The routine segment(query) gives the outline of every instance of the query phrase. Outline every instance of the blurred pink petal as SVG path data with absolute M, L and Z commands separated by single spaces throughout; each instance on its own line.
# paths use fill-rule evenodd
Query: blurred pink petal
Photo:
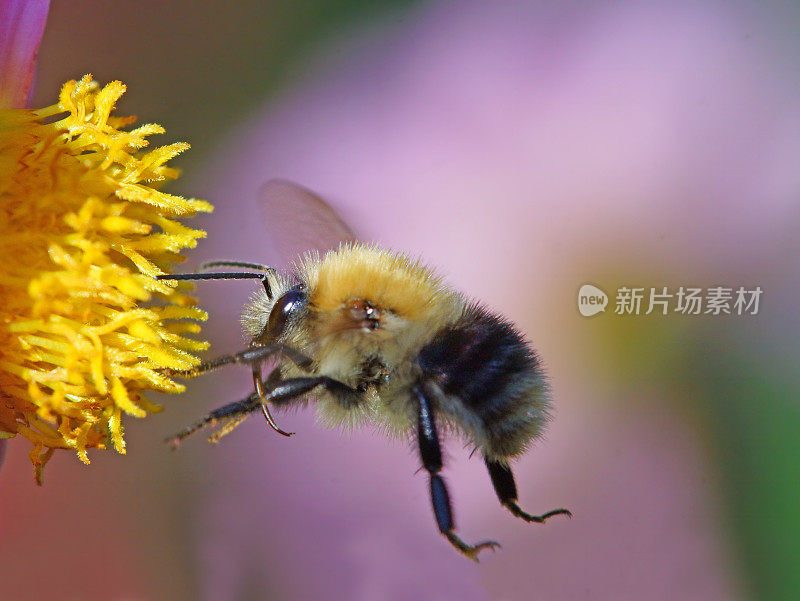
M 465 537 L 495 537 L 506 547 L 476 568 L 454 555 L 437 536 L 413 453 L 362 430 L 346 438 L 313 427 L 311 411 L 284 420 L 299 436 L 287 442 L 250 423 L 213 452 L 212 479 L 200 509 L 202 564 L 209 599 L 255 577 L 254 555 L 287 598 L 315 598 L 331 587 L 329 599 L 421 599 L 416 583 L 428 578 L 427 598 L 574 599 L 734 599 L 739 585 L 716 518 L 715 475 L 697 434 L 674 413 L 657 409 L 675 393 L 666 389 L 616 402 L 579 358 L 591 324 L 582 320 L 571 303 L 580 280 L 617 265 L 615 251 L 646 262 L 651 274 L 678 269 L 689 281 L 705 269 L 719 277 L 795 214 L 797 171 L 790 166 L 799 141 L 782 125 L 798 123 L 798 77 L 764 42 L 783 35 L 768 28 L 761 13 L 743 15 L 722 5 L 691 11 L 665 4 L 587 10 L 585 5 L 471 3 L 454 12 L 448 4 L 428 5 L 393 33 L 352 41 L 351 52 L 337 52 L 316 78 L 266 106 L 214 154 L 218 163 L 204 171 L 204 191 L 237 202 L 219 204 L 203 253 L 272 261 L 254 203 L 259 186 L 269 177 L 289 177 L 324 195 L 367 240 L 416 254 L 442 269 L 450 282 L 513 318 L 533 338 L 552 373 L 557 416 L 547 439 L 517 464 L 522 502 L 532 512 L 567 505 L 576 518 L 535 528 L 516 522 L 499 508 L 483 471 L 453 444 L 444 470 L 453 491 L 457 522 Z M 230 294 L 208 293 L 204 300 L 224 348 L 236 344 L 228 332 L 236 317 Z M 247 389 L 241 374 L 229 374 L 213 385 L 227 396 Z M 400 590 L 395 579 L 403 571 L 418 578 Z
M 0 108 L 20 108 L 26 105 L 34 74 L 36 58 L 44 30 L 49 7 L 49 0 L 0 0 Z

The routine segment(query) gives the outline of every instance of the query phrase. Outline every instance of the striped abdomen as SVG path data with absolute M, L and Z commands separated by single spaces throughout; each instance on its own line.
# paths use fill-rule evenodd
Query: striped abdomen
M 466 431 L 488 456 L 495 458 L 513 456 L 523 451 L 530 440 L 539 434 L 547 420 L 548 394 L 547 383 L 536 355 L 512 325 L 499 316 L 493 315 L 478 305 L 470 305 L 457 322 L 443 330 L 423 348 L 417 359 L 426 380 L 441 392 L 437 409 L 448 416 Z

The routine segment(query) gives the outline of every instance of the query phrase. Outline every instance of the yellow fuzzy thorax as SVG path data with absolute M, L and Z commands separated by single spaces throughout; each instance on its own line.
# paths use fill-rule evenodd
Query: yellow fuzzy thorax
M 365 299 L 408 320 L 416 320 L 453 306 L 445 302 L 455 294 L 442 284 L 442 280 L 428 267 L 399 253 L 359 243 L 341 245 L 339 250 L 328 252 L 321 260 L 313 255 L 304 259 L 300 266 L 301 276 L 311 291 L 310 304 L 320 311 L 331 311 L 337 309 L 350 299 Z
M 200 362 L 192 353 L 205 349 L 208 343 L 190 337 L 200 330 L 196 321 L 206 318 L 184 286 L 175 286 L 152 278 L 183 258 L 177 253 L 194 246 L 206 233 L 184 226 L 179 219 L 213 208 L 207 202 L 162 193 L 157 186 L 178 175 L 166 162 L 189 146 L 183 142 L 141 152 L 148 144 L 147 136 L 165 131 L 154 123 L 123 131 L 135 119 L 110 115 L 126 86 L 116 81 L 101 88 L 88 76 L 65 84 L 57 104 L 42 110 L 0 110 L 0 371 L 0 437 L 22 436 L 34 444 L 30 456 L 40 482 L 43 466 L 55 449 L 71 449 L 88 464 L 87 448 L 112 448 L 124 454 L 122 414 L 142 417 L 161 408 L 147 400 L 142 391 L 180 392 L 185 388 L 162 373 L 163 368 L 188 369 Z

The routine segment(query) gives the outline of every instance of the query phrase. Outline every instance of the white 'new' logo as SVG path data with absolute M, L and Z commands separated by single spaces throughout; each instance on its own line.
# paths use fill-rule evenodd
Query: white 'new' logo
M 578 293 L 578 309 L 582 316 L 589 317 L 604 311 L 608 303 L 608 296 L 604 291 L 593 285 L 589 284 L 583 284 Z

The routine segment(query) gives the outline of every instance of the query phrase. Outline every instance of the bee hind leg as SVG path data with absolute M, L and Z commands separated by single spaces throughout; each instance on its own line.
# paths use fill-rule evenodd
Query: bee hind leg
M 496 493 L 501 504 L 511 511 L 512 514 L 528 522 L 543 523 L 548 519 L 556 515 L 565 515 L 571 518 L 572 514 L 569 510 L 561 508 L 549 511 L 540 515 L 532 515 L 522 510 L 517 503 L 517 490 L 512 471 L 508 465 L 500 462 L 491 460 L 484 456 L 484 459 L 493 485 Z
M 455 534 L 455 527 L 450 499 L 445 483 L 439 474 L 443 464 L 441 450 L 433 414 L 430 404 L 421 388 L 417 387 L 413 389 L 418 401 L 418 440 L 422 462 L 429 475 L 431 499 L 434 513 L 439 530 L 458 551 L 474 561 L 478 562 L 478 553 L 484 549 L 494 549 L 500 547 L 499 543 L 489 540 L 472 545 L 468 544 Z

